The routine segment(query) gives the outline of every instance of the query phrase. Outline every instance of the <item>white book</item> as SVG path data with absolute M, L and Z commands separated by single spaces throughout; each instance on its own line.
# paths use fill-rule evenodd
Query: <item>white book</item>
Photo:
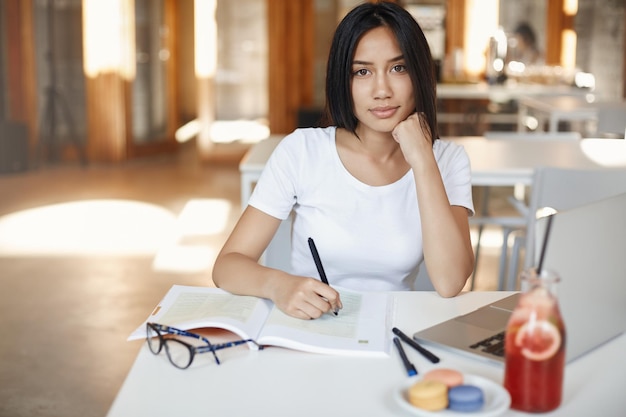
M 264 346 L 275 346 L 315 353 L 356 356 L 385 356 L 389 354 L 393 300 L 389 293 L 369 292 L 361 293 L 334 287 L 340 294 L 343 306 L 336 317 L 330 312 L 315 320 L 303 320 L 289 316 L 281 311 L 269 300 L 251 296 L 234 295 L 218 288 L 174 285 L 155 308 L 146 321 L 129 336 L 128 340 L 146 338 L 146 322 L 158 323 L 185 330 L 204 328 L 219 328 L 233 332 L 243 339 L 253 339 Z

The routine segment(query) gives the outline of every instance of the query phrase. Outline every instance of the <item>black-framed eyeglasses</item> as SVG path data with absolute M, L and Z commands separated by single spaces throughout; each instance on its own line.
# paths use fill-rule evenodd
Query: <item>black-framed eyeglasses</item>
M 146 341 L 152 353 L 158 355 L 164 347 L 169 361 L 176 367 L 180 369 L 185 369 L 189 367 L 193 361 L 196 353 L 201 353 L 212 352 L 216 362 L 219 366 L 220 362 L 217 356 L 216 351 L 250 342 L 256 345 L 260 350 L 264 348 L 252 339 L 239 340 L 218 344 L 213 344 L 206 338 L 200 335 L 157 323 L 147 323 L 146 328 Z M 194 338 L 199 340 L 205 343 L 205 345 L 195 346 L 174 337 L 172 335 Z

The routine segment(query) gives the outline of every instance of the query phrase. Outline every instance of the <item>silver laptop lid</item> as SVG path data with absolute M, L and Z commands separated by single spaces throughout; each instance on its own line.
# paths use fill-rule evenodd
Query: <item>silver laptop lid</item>
M 626 193 L 599 201 L 577 208 L 557 213 L 554 218 L 544 261 L 544 268 L 555 271 L 562 278 L 557 288 L 560 309 L 565 322 L 567 339 L 566 352 L 567 362 L 573 360 L 624 332 L 626 328 Z M 543 236 L 547 221 L 543 218 L 538 224 L 537 239 Z

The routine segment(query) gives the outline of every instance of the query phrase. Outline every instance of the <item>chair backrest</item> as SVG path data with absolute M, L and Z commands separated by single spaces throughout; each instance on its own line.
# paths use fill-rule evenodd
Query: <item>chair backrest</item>
M 261 263 L 266 266 L 287 272 L 291 272 L 291 232 L 293 221 L 293 211 L 288 218 L 282 221 L 274 237 L 268 246 L 262 258 Z
M 525 267 L 536 266 L 538 256 L 537 243 L 540 239 L 536 235 L 536 214 L 539 209 L 549 207 L 558 211 L 570 209 L 626 192 L 626 168 L 607 168 L 590 170 L 557 168 L 553 167 L 541 167 L 535 169 L 532 188 L 529 203 L 528 222 L 526 234 L 526 246 Z
M 606 102 L 597 104 L 597 125 L 596 132 L 599 137 L 613 137 L 624 138 L 626 133 L 626 102 Z

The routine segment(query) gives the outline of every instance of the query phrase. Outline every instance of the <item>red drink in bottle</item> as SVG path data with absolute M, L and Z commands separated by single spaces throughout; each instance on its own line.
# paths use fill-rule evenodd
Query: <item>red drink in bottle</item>
M 522 281 L 530 287 L 522 296 L 507 325 L 505 344 L 506 355 L 504 385 L 511 395 L 511 408 L 527 412 L 546 412 L 556 409 L 561 402 L 565 360 L 565 327 L 559 309 L 554 287 L 558 281 L 558 277 L 549 271 L 543 271 L 541 277 L 537 277 L 534 270 L 522 272 Z

